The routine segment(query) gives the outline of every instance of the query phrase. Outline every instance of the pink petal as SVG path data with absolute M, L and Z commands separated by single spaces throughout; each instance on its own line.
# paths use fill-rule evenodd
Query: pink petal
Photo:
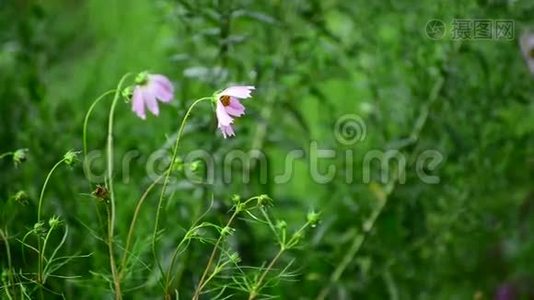
M 148 108 L 154 115 L 158 116 L 159 114 L 159 110 L 155 95 L 153 93 L 149 86 L 148 86 L 142 89 L 143 100 Z
M 219 94 L 221 95 L 225 95 L 238 98 L 244 99 L 252 97 L 251 96 L 251 92 L 256 88 L 253 86 L 233 86 L 224 90 Z
M 225 139 L 230 136 L 235 136 L 235 133 L 231 125 L 226 126 L 219 124 L 219 126 L 218 126 L 222 133 Z
M 168 102 L 173 99 L 174 89 L 172 84 L 165 76 L 156 74 L 154 75 L 149 75 L 149 84 L 156 98 L 163 102 Z
M 229 115 L 237 117 L 241 116 L 245 114 L 245 108 L 238 99 L 232 97 L 230 100 L 229 105 L 225 107 L 224 108 Z
M 216 112 L 217 117 L 219 125 L 226 126 L 230 125 L 233 121 L 233 118 L 230 117 L 226 111 L 223 105 L 220 101 L 217 101 Z
M 141 88 L 138 86 L 136 86 L 133 93 L 132 100 L 132 111 L 134 111 L 137 115 L 139 117 L 144 120 L 146 117 L 143 99 L 143 94 Z

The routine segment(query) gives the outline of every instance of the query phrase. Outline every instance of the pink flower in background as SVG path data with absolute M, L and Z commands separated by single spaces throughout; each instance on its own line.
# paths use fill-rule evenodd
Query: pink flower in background
M 140 73 L 136 79 L 136 85 L 134 88 L 132 98 L 132 110 L 142 119 L 146 119 L 146 114 L 145 109 L 147 108 L 153 114 L 157 116 L 159 113 L 158 100 L 165 103 L 170 102 L 173 97 L 174 89 L 172 84 L 169 79 L 162 75 L 156 74 Z
M 235 135 L 232 125 L 234 118 L 232 117 L 239 117 L 245 114 L 245 107 L 241 103 L 239 99 L 246 99 L 251 97 L 251 93 L 256 88 L 252 86 L 232 86 L 220 92 L 215 95 L 216 105 L 216 113 L 218 121 L 218 127 L 221 131 L 224 137 L 233 136 Z
M 494 300 L 514 300 L 519 299 L 516 288 L 512 284 L 508 283 L 502 283 L 498 288 L 495 294 Z

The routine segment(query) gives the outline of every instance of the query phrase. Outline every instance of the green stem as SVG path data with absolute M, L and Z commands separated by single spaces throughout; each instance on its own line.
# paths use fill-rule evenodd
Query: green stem
M 96 105 L 97 104 L 104 98 L 108 95 L 114 92 L 115 92 L 115 88 L 104 93 L 94 100 L 87 112 L 84 119 L 83 130 L 83 144 L 84 158 L 88 157 L 87 156 L 88 149 L 87 148 L 87 129 L 89 118 L 92 112 Z
M 37 224 L 41 224 L 41 217 L 42 205 L 46 188 L 49 181 L 54 171 L 58 168 L 60 164 L 64 162 L 65 158 L 63 158 L 54 165 L 47 175 L 41 190 L 38 205 L 37 220 Z M 43 267 L 41 258 L 43 254 L 42 249 L 40 233 L 38 231 L 37 233 L 38 253 L 39 257 L 38 259 L 37 282 L 42 285 L 42 271 Z
M 8 234 L 6 233 L 1 229 L 0 230 L 0 236 L 4 241 L 6 249 L 7 259 L 8 265 L 8 269 L 11 270 L 12 266 L 11 254 L 10 249 L 8 238 L 7 239 Z
M 165 298 L 168 299 L 172 299 L 172 295 L 170 290 L 169 290 L 175 279 L 175 278 L 171 277 L 171 273 L 173 269 L 179 254 L 180 254 L 180 249 L 184 243 L 184 242 L 189 241 L 192 237 L 200 228 L 205 227 L 202 225 L 196 225 L 202 221 L 209 211 L 208 209 L 198 218 L 193 223 L 190 229 L 186 233 L 176 248 L 172 256 L 171 262 L 168 268 L 167 274 L 165 280 L 165 289 L 166 293 Z M 182 274 L 184 270 L 184 267 L 180 267 L 178 271 L 177 281 L 179 282 Z
M 110 266 L 112 273 L 115 290 L 115 299 L 119 300 L 122 298 L 120 284 L 120 278 L 119 278 L 115 263 L 113 247 L 113 243 L 115 220 L 115 202 L 113 184 L 113 124 L 115 108 L 121 93 L 122 87 L 124 82 L 131 73 L 126 73 L 120 80 L 116 89 L 113 101 L 110 108 L 108 125 L 107 144 L 107 170 L 108 188 L 110 196 L 110 210 L 108 216 L 108 248 L 110 259 Z
M 204 281 L 211 266 L 213 262 L 219 245 L 224 237 L 224 234 L 220 234 L 216 242 L 212 251 L 206 267 L 194 293 L 193 299 L 198 299 L 203 288 L 209 281 L 214 276 L 210 276 L 206 281 Z M 232 223 L 234 219 L 242 210 L 246 208 L 247 204 L 256 199 L 260 196 L 256 196 L 250 198 L 241 204 L 235 206 L 234 212 L 228 221 L 224 228 L 229 228 Z
M 195 291 L 193 298 L 195 300 L 199 298 L 202 288 L 204 287 L 207 282 L 208 281 L 204 282 L 204 281 L 213 262 L 215 258 L 215 257 L 218 247 L 225 235 L 221 233 L 218 238 L 211 253 L 210 257 L 199 282 Z M 238 214 L 240 212 L 237 208 L 228 221 L 224 229 L 229 228 L 234 219 Z
M 298 239 L 300 239 L 302 231 L 304 231 L 310 224 L 309 220 L 298 230 L 293 234 L 290 240 L 286 243 L 280 245 L 280 249 L 273 259 L 271 261 L 258 280 L 255 284 L 253 290 L 249 294 L 249 300 L 255 299 L 258 295 L 258 294 L 262 287 L 263 282 L 267 275 L 281 256 L 285 251 L 291 248 L 298 243 Z M 272 224 L 268 215 L 262 207 L 261 211 L 267 218 L 269 224 Z
M 213 273 L 210 274 L 210 275 L 205 281 L 199 288 L 199 290 L 201 290 L 222 270 L 224 270 L 222 269 L 232 261 L 229 260 L 227 261 L 226 261 L 221 264 L 217 264 Z
M 272 268 L 276 262 L 286 249 L 282 246 L 276 255 L 271 261 L 267 268 L 265 270 L 260 277 L 258 281 L 255 285 L 255 288 L 250 292 L 248 300 L 252 300 L 256 298 L 260 289 L 261 289 L 261 285 L 264 279 L 268 273 Z
M 157 235 L 159 228 L 159 222 L 161 211 L 163 205 L 163 201 L 170 175 L 174 166 L 175 161 L 177 154 L 179 143 L 188 118 L 192 110 L 196 105 L 202 101 L 212 99 L 211 97 L 204 97 L 197 100 L 191 104 L 186 113 L 183 119 L 179 128 L 174 146 L 172 155 L 169 167 L 167 169 L 164 173 L 165 178 L 164 179 L 163 186 L 161 191 L 157 209 L 156 214 L 155 224 L 152 239 L 152 252 L 156 263 L 159 269 L 162 276 L 165 274 L 161 265 L 157 257 L 156 249 Z
M 63 158 L 55 164 L 48 174 L 46 178 L 40 193 L 40 195 L 38 203 L 37 223 L 40 223 L 41 221 L 42 201 L 43 203 L 44 194 L 48 183 L 51 177 L 51 176 L 55 170 L 60 164 L 64 162 L 65 158 Z
M 174 278 L 172 280 L 171 277 L 171 273 L 176 262 L 176 259 L 178 256 L 179 251 L 184 242 L 185 242 L 191 238 L 188 235 L 189 231 L 180 242 L 176 248 L 172 256 L 171 262 L 166 275 L 165 278 L 165 291 L 167 299 L 170 294 L 170 293 L 169 289 L 173 282 Z
M 6 251 L 8 267 L 8 282 L 3 282 L 4 284 L 5 292 L 9 300 L 13 299 L 12 298 L 10 292 L 10 287 L 14 281 L 13 279 L 12 268 L 12 261 L 9 242 L 8 239 L 8 232 L 4 233 L 4 232 L 1 228 L 0 231 L 0 237 L 4 240 Z
M 2 159 L 7 156 L 15 154 L 12 152 L 5 152 L 7 153 L 0 154 L 0 159 Z
M 41 284 L 45 284 L 45 279 L 42 268 L 43 268 L 44 259 L 46 247 L 48 240 L 52 231 L 52 230 L 50 227 L 45 238 L 42 248 L 39 252 L 39 264 L 40 268 L 39 271 L 40 273 L 39 278 L 41 278 L 42 282 Z
M 132 237 L 133 237 L 133 233 L 137 218 L 141 207 L 147 197 L 149 193 L 159 182 L 163 177 L 163 175 L 161 175 L 147 188 L 139 200 L 136 206 L 130 225 L 126 242 L 120 270 L 120 276 L 121 278 L 125 270 L 126 264 Z

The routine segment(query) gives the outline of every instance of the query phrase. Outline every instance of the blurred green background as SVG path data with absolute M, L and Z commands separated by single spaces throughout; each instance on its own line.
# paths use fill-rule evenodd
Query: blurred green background
M 180 156 L 200 148 L 212 154 L 218 161 L 213 184 L 198 184 L 179 175 L 168 189 L 172 192 L 165 210 L 160 255 L 166 258 L 191 222 L 207 209 L 213 196 L 214 207 L 205 218 L 217 224 L 224 224 L 232 195 L 250 196 L 268 193 L 274 200 L 273 214 L 295 231 L 311 210 L 321 211 L 321 224 L 308 231 L 300 247 L 285 254 L 280 265 L 293 261 L 291 277 L 268 288 L 269 293 L 282 299 L 313 299 L 328 288 L 327 299 L 495 299 L 534 299 L 534 84 L 519 47 L 519 34 L 533 23 L 534 4 L 531 0 L 377 1 L 307 0 L 269 1 L 235 0 L 108 0 L 67 1 L 0 0 L 0 153 L 29 148 L 27 161 L 16 167 L 10 159 L 0 161 L 0 228 L 8 233 L 14 272 L 34 273 L 35 257 L 17 243 L 35 223 L 37 199 L 48 170 L 69 150 L 82 150 L 83 117 L 94 99 L 115 86 L 123 73 L 147 70 L 168 76 L 175 85 L 175 98 L 170 105 L 160 105 L 161 116 L 139 120 L 131 111 L 129 104 L 120 103 L 116 114 L 115 141 L 117 165 L 125 154 L 135 152 L 128 172 L 115 175 L 118 244 L 124 241 L 136 201 L 151 182 L 145 167 L 153 151 L 168 148 L 187 107 L 195 100 L 235 83 L 257 86 L 253 99 L 246 100 L 247 114 L 236 122 L 237 137 L 224 140 L 217 131 L 213 110 L 207 103 L 195 109 L 184 135 Z M 44 216 L 59 215 L 69 228 L 64 254 L 93 254 L 71 262 L 57 272 L 66 276 L 81 276 L 73 279 L 51 278 L 46 298 L 102 299 L 111 297 L 110 287 L 99 274 L 109 274 L 105 243 L 94 236 L 102 235 L 97 213 L 99 204 L 90 195 L 97 182 L 88 183 L 80 164 L 72 168 L 60 167 L 51 179 L 45 198 Z M 513 40 L 452 40 L 450 34 L 432 40 L 426 33 L 428 21 L 441 19 L 449 30 L 454 19 L 514 20 Z M 231 241 L 245 264 L 260 266 L 277 252 L 276 244 L 266 229 L 240 220 Z M 208 244 L 192 243 L 178 264 L 182 278 L 175 284 L 182 298 L 189 299 L 212 248 Z M 370 169 L 371 180 L 364 180 L 366 152 L 396 150 L 408 159 L 402 183 L 393 175 L 382 180 L 378 164 Z M 139 267 L 125 285 L 125 299 L 161 298 L 154 269 Z M 141 215 L 135 251 L 150 264 L 149 240 L 159 193 L 151 194 Z M 91 117 L 88 132 L 89 150 L 105 148 L 109 99 L 99 103 Z M 241 165 L 221 163 L 225 154 L 232 150 L 258 149 L 265 153 L 268 163 L 245 166 L 252 180 L 243 183 Z M 335 124 L 345 114 L 357 114 L 364 122 L 365 137 L 354 143 L 340 143 Z M 428 149 L 443 155 L 440 165 L 424 172 L 440 177 L 437 185 L 423 182 L 415 169 L 418 156 Z M 323 184 L 314 179 L 311 160 L 313 142 L 320 149 L 334 150 L 335 158 L 322 159 L 318 169 L 325 175 L 329 166 L 335 166 L 335 178 Z M 288 152 L 304 149 L 304 157 L 296 159 L 290 181 L 281 184 L 274 179 L 284 173 Z M 4 271 L 8 264 L 4 240 L 0 243 L 0 264 Z M 26 191 L 30 201 L 24 206 L 12 197 L 20 190 Z M 231 182 L 223 180 L 223 170 L 233 170 Z M 346 182 L 347 167 L 354 171 L 354 180 Z M 346 153 L 352 153 L 353 164 L 347 164 Z

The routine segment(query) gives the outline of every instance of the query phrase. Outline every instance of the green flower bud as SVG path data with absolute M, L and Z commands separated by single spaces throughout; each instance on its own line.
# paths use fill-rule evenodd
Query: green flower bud
M 17 166 L 27 160 L 27 154 L 29 150 L 25 148 L 23 149 L 19 149 L 14 152 L 12 158 L 15 165 Z
M 276 228 L 282 231 L 283 229 L 284 231 L 287 227 L 287 223 L 283 220 L 278 220 L 276 224 Z
M 183 159 L 180 157 L 176 157 L 174 161 L 172 170 L 175 171 L 179 171 L 179 172 L 183 170 L 184 164 Z
M 197 171 L 200 167 L 202 162 L 198 160 L 191 162 L 189 166 L 189 167 L 192 172 L 193 172 Z
M 18 203 L 22 205 L 27 205 L 29 201 L 29 197 L 25 191 L 21 190 L 22 191 L 19 191 L 14 195 L 12 197 L 13 200 Z
M 239 254 L 236 252 L 232 253 L 229 257 L 229 259 L 235 264 L 237 264 L 242 261 L 241 260 Z
M 269 204 L 272 199 L 267 195 L 265 194 L 263 194 L 258 197 L 258 205 L 261 206 L 265 206 Z
M 232 203 L 234 203 L 236 205 L 240 203 L 241 201 L 241 197 L 239 195 L 235 194 L 233 194 L 231 199 Z
M 53 216 L 53 217 L 49 219 L 49 225 L 51 229 L 53 229 L 57 227 L 61 224 L 61 221 L 59 217 L 55 216 Z
M 148 79 L 148 72 L 144 71 L 138 74 L 135 79 L 135 83 L 138 85 L 145 85 L 147 83 Z
M 8 282 L 9 278 L 12 277 L 12 273 L 11 269 L 4 269 L 2 272 L 2 282 Z
M 76 151 L 69 150 L 68 152 L 64 154 L 64 160 L 65 164 L 66 164 L 71 167 L 74 165 L 77 160 L 77 154 L 80 152 L 74 152 Z
M 245 203 L 240 203 L 242 202 L 238 203 L 235 206 L 236 212 L 241 212 L 245 210 L 246 208 L 246 207 Z
M 47 232 L 44 226 L 44 222 L 39 222 L 34 224 L 33 231 L 36 235 L 42 235 Z
M 320 213 L 318 213 L 314 211 L 310 211 L 307 215 L 307 220 L 311 227 L 315 227 L 319 221 L 320 219 Z
M 233 233 L 234 229 L 228 226 L 225 226 L 221 231 L 221 235 L 225 237 L 231 235 Z
M 127 86 L 129 87 L 124 88 L 121 92 L 122 97 L 124 98 L 126 103 L 129 103 L 133 95 L 134 88 L 131 86 Z

